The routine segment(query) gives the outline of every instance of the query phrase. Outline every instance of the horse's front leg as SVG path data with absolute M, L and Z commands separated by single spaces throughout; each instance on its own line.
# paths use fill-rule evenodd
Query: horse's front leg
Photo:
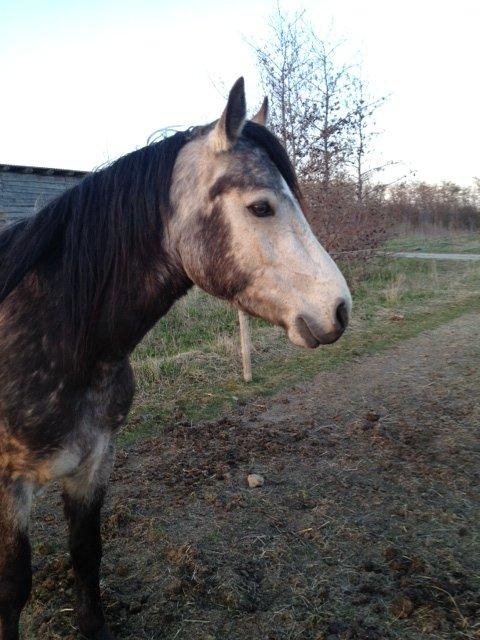
M 99 577 L 102 552 L 101 533 L 101 512 L 113 456 L 113 448 L 109 449 L 101 458 L 94 461 L 95 468 L 88 466 L 83 472 L 66 479 L 63 484 L 64 509 L 69 529 L 69 546 L 75 578 L 75 584 L 77 599 L 77 619 L 80 632 L 90 640 L 115 640 L 106 624 L 100 594 Z
M 27 601 L 30 593 L 32 580 L 31 569 L 31 553 L 28 535 L 28 521 L 30 513 L 32 490 L 30 485 L 19 480 L 11 482 L 3 481 L 0 477 L 0 640 L 19 640 L 19 621 L 21 612 Z

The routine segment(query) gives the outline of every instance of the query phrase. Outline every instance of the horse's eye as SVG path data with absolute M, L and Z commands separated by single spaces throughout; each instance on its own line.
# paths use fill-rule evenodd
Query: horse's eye
M 258 217 L 265 217 L 274 215 L 274 211 L 270 205 L 267 201 L 261 201 L 252 204 L 247 207 L 252 214 Z

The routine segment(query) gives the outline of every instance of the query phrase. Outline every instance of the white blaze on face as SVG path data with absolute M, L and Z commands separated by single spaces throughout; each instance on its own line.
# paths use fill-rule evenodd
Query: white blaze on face
M 248 288 L 238 296 L 237 303 L 248 311 L 278 325 L 284 326 L 291 341 L 300 346 L 315 347 L 322 343 L 334 342 L 342 333 L 348 321 L 352 304 L 350 292 L 342 274 L 332 259 L 315 237 L 300 207 L 283 180 L 283 192 L 277 193 L 272 191 L 232 192 L 223 201 L 223 211 L 231 226 L 235 260 L 252 276 Z M 262 218 L 255 217 L 246 207 L 251 204 L 263 200 L 269 201 L 275 215 Z

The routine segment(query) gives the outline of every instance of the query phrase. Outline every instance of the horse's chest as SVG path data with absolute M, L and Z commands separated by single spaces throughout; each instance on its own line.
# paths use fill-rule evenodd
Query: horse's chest
M 56 393 L 40 403 L 31 403 L 24 420 L 19 423 L 17 428 L 0 430 L 0 454 L 2 453 L 2 441 L 4 456 L 0 455 L 0 464 L 6 474 L 12 478 L 22 478 L 36 485 L 41 486 L 61 478 L 81 477 L 80 486 L 87 486 L 98 473 L 101 466 L 111 448 L 111 434 L 123 424 L 130 405 L 130 399 L 121 394 L 122 388 L 116 376 L 106 376 L 81 393 L 62 393 L 61 383 L 58 384 Z
M 97 477 L 103 473 L 106 460 L 111 458 L 111 453 L 113 449 L 111 441 L 111 434 L 99 428 L 94 429 L 92 425 L 87 433 L 80 433 L 76 439 L 48 458 L 38 467 L 35 483 L 40 486 L 56 480 L 62 479 L 70 484 L 83 488 L 87 488 L 95 484 Z
M 52 470 L 58 475 L 64 475 L 87 460 L 101 458 L 112 436 L 112 430 L 109 422 L 117 416 L 112 416 L 112 407 L 115 403 L 116 387 L 113 383 L 101 384 L 99 389 L 89 390 L 78 403 L 74 421 L 72 428 L 65 437 L 57 456 L 53 463 Z M 119 424 L 123 423 L 124 416 L 118 416 Z

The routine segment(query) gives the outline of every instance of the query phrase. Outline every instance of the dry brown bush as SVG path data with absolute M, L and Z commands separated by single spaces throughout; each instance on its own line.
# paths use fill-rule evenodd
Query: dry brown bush
M 416 230 L 427 232 L 433 229 L 474 231 L 480 229 L 480 184 L 477 180 L 473 187 L 462 187 L 451 182 L 444 182 L 440 184 L 429 184 L 424 182 L 404 183 L 396 185 L 389 190 L 389 197 L 386 203 L 389 219 L 398 226 L 403 225 Z
M 302 186 L 305 214 L 315 234 L 326 249 L 331 253 L 337 255 L 341 254 L 353 258 L 368 257 L 385 241 L 387 226 L 387 212 L 384 199 L 384 189 L 380 187 L 373 189 L 360 201 L 356 198 L 355 183 L 346 181 L 344 182 L 336 181 L 327 192 L 320 183 L 314 182 L 308 182 Z

